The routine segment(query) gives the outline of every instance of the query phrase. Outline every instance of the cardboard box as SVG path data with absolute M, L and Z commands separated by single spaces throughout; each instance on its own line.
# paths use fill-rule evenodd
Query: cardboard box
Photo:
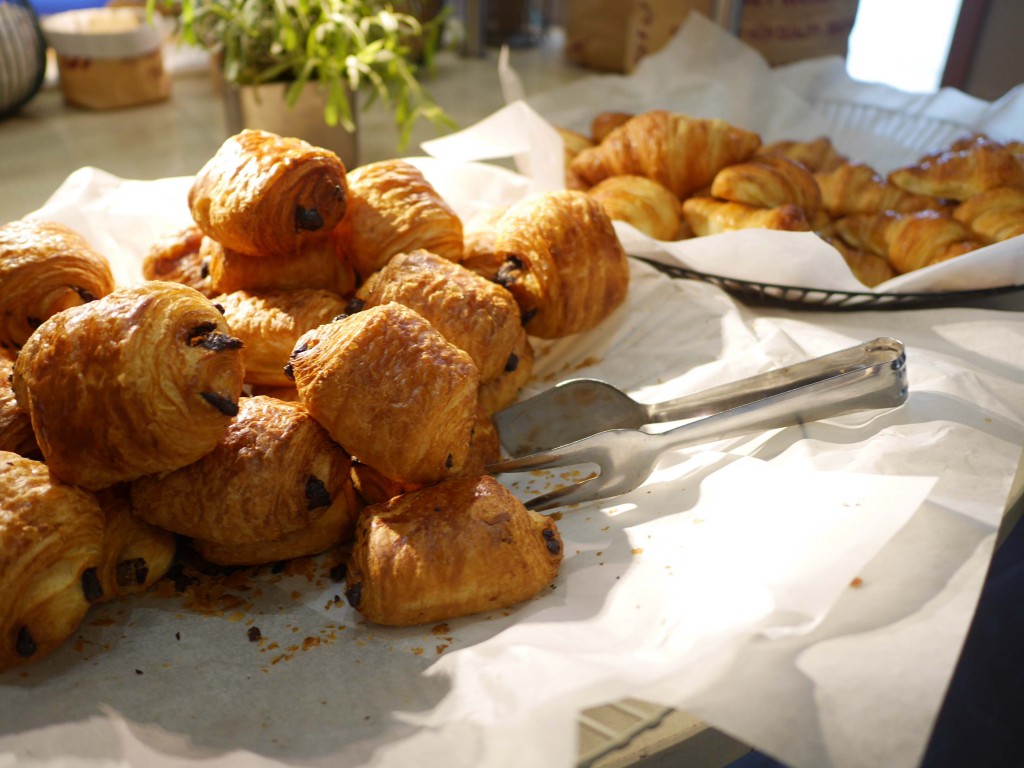
M 672 38 L 692 10 L 711 18 L 720 10 L 715 0 L 567 0 L 565 8 L 566 55 L 569 60 L 586 67 L 611 72 L 631 72 L 641 58 L 659 50 Z M 773 65 L 825 55 L 846 56 L 849 36 L 856 16 L 858 0 L 745 0 L 742 4 L 739 36 L 758 51 Z

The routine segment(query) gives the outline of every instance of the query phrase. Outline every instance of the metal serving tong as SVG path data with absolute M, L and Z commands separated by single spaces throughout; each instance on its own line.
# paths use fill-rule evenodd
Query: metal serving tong
M 514 473 L 592 463 L 599 466 L 600 474 L 528 500 L 526 507 L 536 511 L 619 496 L 639 487 L 652 472 L 660 456 L 669 451 L 706 442 L 805 423 L 857 411 L 897 407 L 905 401 L 908 393 L 904 344 L 893 338 L 879 338 L 849 349 L 738 381 L 672 402 L 676 404 L 687 402 L 686 409 L 672 410 L 673 417 L 661 421 L 680 420 L 687 414 L 700 415 L 718 407 L 712 414 L 656 435 L 636 428 L 613 428 L 486 467 L 493 474 Z M 509 449 L 500 419 L 495 419 L 503 444 Z M 548 408 L 548 419 L 557 418 Z M 517 406 L 528 405 L 534 397 Z

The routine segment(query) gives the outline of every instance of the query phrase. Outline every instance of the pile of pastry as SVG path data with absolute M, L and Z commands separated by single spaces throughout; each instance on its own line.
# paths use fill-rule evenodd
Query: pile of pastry
M 810 141 L 782 141 L 763 145 L 759 135 L 719 119 L 693 118 L 661 109 L 638 114 L 607 112 L 594 117 L 589 135 L 560 128 L 566 152 L 566 187 L 588 192 L 602 202 L 613 219 L 626 221 L 656 240 L 675 240 L 747 228 L 815 232 L 835 246 L 860 282 L 872 287 L 888 279 L 1024 233 L 1024 141 L 1000 142 L 979 134 L 969 135 L 884 176 L 868 165 L 841 156 L 826 136 Z
M 144 281 L 116 287 L 106 258 L 67 226 L 25 218 L 0 227 L 0 348 L 5 385 L 0 396 L 0 671 L 45 656 L 72 634 L 91 604 L 147 588 L 167 571 L 182 541 L 212 564 L 255 565 L 350 547 L 345 596 L 366 619 L 391 626 L 425 623 L 507 607 L 536 595 L 555 578 L 563 555 L 555 521 L 532 512 L 484 470 L 501 452 L 490 414 L 512 402 L 532 373 L 531 337 L 554 338 L 592 329 L 625 301 L 629 278 L 626 257 L 604 208 L 584 192 L 564 190 L 528 197 L 491 218 L 486 239 L 478 229 L 469 249 L 462 221 L 415 166 L 395 159 L 347 170 L 334 154 L 299 140 L 246 130 L 227 141 L 196 176 L 187 199 L 195 225 L 155 243 L 143 262 Z

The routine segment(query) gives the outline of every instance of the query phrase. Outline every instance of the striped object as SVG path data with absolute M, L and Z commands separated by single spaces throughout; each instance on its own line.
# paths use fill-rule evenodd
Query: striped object
M 14 113 L 37 93 L 43 82 L 46 65 L 46 44 L 36 16 L 27 0 L 0 0 L 0 119 Z

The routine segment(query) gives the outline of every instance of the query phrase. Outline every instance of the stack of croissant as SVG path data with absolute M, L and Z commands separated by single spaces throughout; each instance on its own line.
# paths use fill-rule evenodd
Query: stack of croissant
M 693 118 L 661 109 L 643 113 L 603 112 L 593 119 L 589 136 L 560 127 L 565 149 L 567 188 L 585 191 L 600 201 L 613 219 L 627 222 L 654 239 L 675 240 L 747 228 L 816 232 L 839 251 L 855 276 L 871 288 L 891 278 L 1024 233 L 1024 142 L 999 142 L 980 134 L 972 134 L 883 176 L 868 165 L 841 156 L 826 136 L 810 141 L 782 141 L 763 145 L 759 135 L 718 119 Z
M 404 160 L 383 161 L 348 171 L 334 154 L 299 140 L 249 129 L 229 139 L 198 173 L 188 195 L 194 225 L 154 242 L 143 262 L 144 281 L 115 287 L 107 260 L 67 226 L 27 219 L 0 227 L 0 305 L 4 307 L 0 355 L 9 384 L 0 394 L 0 671 L 45 656 L 72 634 L 91 604 L 147 588 L 167 571 L 181 542 L 213 564 L 248 566 L 349 548 L 346 596 L 371 621 L 392 625 L 421 624 L 510 606 L 536 595 L 558 574 L 563 548 L 554 521 L 527 509 L 484 470 L 501 455 L 491 414 L 514 400 L 532 372 L 531 336 L 554 338 L 594 328 L 623 304 L 629 283 L 627 259 L 603 206 L 583 192 L 566 190 L 536 195 L 491 216 L 484 248 L 420 172 Z

